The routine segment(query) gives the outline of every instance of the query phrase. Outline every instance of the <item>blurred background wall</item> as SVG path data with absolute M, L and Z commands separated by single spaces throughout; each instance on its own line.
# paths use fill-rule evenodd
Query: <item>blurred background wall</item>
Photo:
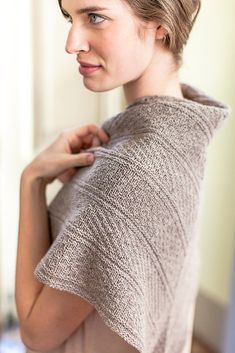
M 206 173 L 206 182 L 204 198 L 204 204 L 202 209 L 200 227 L 201 266 L 200 287 L 195 320 L 195 329 L 198 335 L 202 336 L 211 346 L 221 350 L 224 322 L 230 296 L 232 262 L 235 246 L 235 159 L 234 155 L 235 147 L 235 89 L 234 85 L 235 71 L 234 63 L 235 55 L 235 44 L 234 39 L 235 29 L 233 17 L 235 10 L 235 3 L 231 0 L 226 0 L 223 4 L 210 0 L 202 1 L 202 8 L 188 44 L 184 51 L 185 64 L 181 74 L 182 78 L 193 83 L 215 97 L 229 104 L 233 111 L 230 119 L 213 139 L 208 151 L 208 161 Z
M 19 203 L 19 178 L 23 169 L 41 149 L 51 142 L 61 130 L 69 127 L 82 125 L 91 122 L 98 124 L 122 110 L 126 105 L 121 87 L 109 92 L 89 92 L 83 85 L 83 78 L 79 73 L 75 55 L 68 55 L 64 49 L 69 25 L 62 16 L 56 1 L 41 0 L 33 2 L 26 0 L 22 2 L 2 2 L 1 7 L 1 72 L 0 179 L 0 289 L 1 296 L 0 311 L 3 319 L 11 311 L 16 314 L 14 303 L 14 285 Z M 181 80 L 196 86 L 216 98 L 228 104 L 233 109 L 232 116 L 214 138 L 208 150 L 208 162 L 206 172 L 206 184 L 203 205 L 200 220 L 200 238 L 201 260 L 200 289 L 197 304 L 195 320 L 195 331 L 210 345 L 218 350 L 222 347 L 224 322 L 230 294 L 232 261 L 233 257 L 235 222 L 235 160 L 234 156 L 235 146 L 235 83 L 234 76 L 235 44 L 234 40 L 235 28 L 234 22 L 235 4 L 233 0 L 226 0 L 222 3 L 211 0 L 202 1 L 202 8 L 184 53 L 184 64 L 180 72 Z M 48 203 L 61 186 L 61 182 L 57 181 L 47 189 Z

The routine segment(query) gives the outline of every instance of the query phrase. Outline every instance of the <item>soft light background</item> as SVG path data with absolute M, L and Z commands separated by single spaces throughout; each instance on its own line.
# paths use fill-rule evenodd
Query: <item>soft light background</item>
M 14 285 L 19 203 L 19 178 L 23 169 L 41 149 L 51 142 L 63 129 L 92 122 L 99 124 L 107 118 L 121 111 L 126 106 L 121 87 L 109 92 L 96 93 L 89 91 L 83 86 L 83 78 L 79 73 L 75 55 L 68 55 L 64 49 L 66 37 L 69 26 L 61 14 L 56 0 L 50 1 L 46 0 L 34 1 L 22 1 L 2 1 L 0 26 L 1 44 L 1 81 L 0 168 L 0 291 L 1 295 L 0 312 L 3 318 L 11 309 L 16 314 L 14 304 Z M 235 4 L 233 0 L 226 0 L 222 3 L 211 0 L 202 1 L 202 8 L 184 53 L 184 65 L 180 72 L 181 80 L 202 89 L 210 95 L 228 104 L 233 110 L 232 115 L 212 141 L 208 151 L 208 163 L 206 173 L 206 185 L 200 223 L 201 272 L 200 279 L 200 294 L 225 312 L 230 298 L 231 274 L 234 244 L 235 220 L 235 160 L 234 156 L 235 146 L 235 72 L 234 62 L 235 58 L 234 23 Z M 47 189 L 48 203 L 62 184 L 57 181 Z M 220 349 L 221 337 L 212 337 L 210 343 Z
M 201 288 L 215 299 L 227 304 L 230 272 L 232 264 L 232 252 L 234 248 L 235 216 L 235 160 L 234 156 L 235 146 L 235 122 L 234 118 L 235 110 L 235 68 L 234 64 L 235 56 L 235 43 L 234 39 L 235 31 L 234 19 L 235 9 L 235 1 L 227 0 L 222 3 L 211 0 L 202 1 L 202 11 L 199 16 L 197 24 L 185 49 L 185 67 L 182 71 L 182 78 L 200 87 L 213 96 L 229 104 L 233 110 L 231 118 L 213 140 L 209 149 L 209 158 L 207 172 L 207 185 L 204 209 L 202 219 L 202 245 L 203 267 L 201 278 Z

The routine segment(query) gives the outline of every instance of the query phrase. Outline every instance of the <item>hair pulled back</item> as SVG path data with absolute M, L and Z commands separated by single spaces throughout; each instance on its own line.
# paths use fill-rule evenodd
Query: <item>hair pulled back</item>
M 143 21 L 146 22 L 156 22 L 166 29 L 167 33 L 163 40 L 164 47 L 168 49 L 173 55 L 177 68 L 179 68 L 182 64 L 182 57 L 183 49 L 187 42 L 192 29 L 201 7 L 201 0 L 123 0 L 131 7 L 135 15 Z

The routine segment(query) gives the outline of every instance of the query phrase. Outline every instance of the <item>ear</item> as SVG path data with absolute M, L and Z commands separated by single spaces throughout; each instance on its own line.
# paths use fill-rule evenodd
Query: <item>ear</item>
M 157 27 L 156 34 L 156 39 L 160 40 L 164 39 L 167 34 L 168 33 L 166 29 L 160 25 Z

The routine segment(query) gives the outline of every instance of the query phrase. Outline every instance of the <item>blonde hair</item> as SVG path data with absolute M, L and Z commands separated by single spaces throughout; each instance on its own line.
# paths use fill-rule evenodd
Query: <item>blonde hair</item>
M 120 0 L 126 2 L 133 11 L 136 17 L 145 22 L 156 22 L 168 31 L 163 40 L 164 47 L 171 51 L 177 68 L 179 68 L 182 64 L 182 55 L 184 46 L 187 42 L 190 34 L 201 7 L 201 0 Z M 61 7 L 61 0 L 58 0 L 63 15 L 67 18 L 68 16 Z
M 184 46 L 187 42 L 190 34 L 201 7 L 201 0 L 122 0 L 129 4 L 136 16 L 145 22 L 153 21 L 159 23 L 162 27 L 166 29 L 167 33 L 163 40 L 164 47 L 171 51 L 173 55 L 177 68 L 179 68 L 182 64 L 182 55 Z

